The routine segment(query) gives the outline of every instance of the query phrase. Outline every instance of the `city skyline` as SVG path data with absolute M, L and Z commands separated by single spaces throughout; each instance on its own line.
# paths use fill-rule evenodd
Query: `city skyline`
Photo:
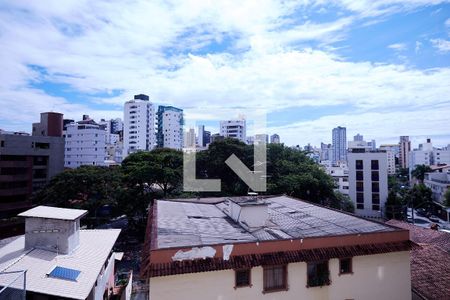
M 414 147 L 430 138 L 435 146 L 446 146 L 450 140 L 447 117 L 450 113 L 450 44 L 448 37 L 450 30 L 450 5 L 444 1 L 423 1 L 411 3 L 406 1 L 384 2 L 335 2 L 331 4 L 264 1 L 210 5 L 202 2 L 136 2 L 131 5 L 119 2 L 111 5 L 101 1 L 94 3 L 78 1 L 50 5 L 37 2 L 6 1 L 0 4 L 0 44 L 0 61 L 4 69 L 0 74 L 0 129 L 30 132 L 37 115 L 44 111 L 59 111 L 69 118 L 77 118 L 81 113 L 90 115 L 96 120 L 123 117 L 123 104 L 138 93 L 148 94 L 155 105 L 172 105 L 183 109 L 187 119 L 198 121 L 192 127 L 202 124 L 212 133 L 219 132 L 219 121 L 236 118 L 240 109 L 263 108 L 267 110 L 267 135 L 278 133 L 286 145 L 331 143 L 331 129 L 338 126 L 346 127 L 348 137 L 361 133 L 368 140 L 376 139 L 378 145 L 397 142 L 400 135 L 409 135 Z M 235 115 L 221 113 L 221 107 L 237 110 Z

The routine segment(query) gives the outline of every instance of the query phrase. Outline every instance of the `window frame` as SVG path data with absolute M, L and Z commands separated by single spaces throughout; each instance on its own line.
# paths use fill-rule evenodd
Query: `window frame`
M 329 264 L 329 260 L 321 260 L 319 261 L 310 261 L 306 262 L 306 286 L 307 288 L 320 287 L 327 286 L 331 285 L 331 277 Z M 327 276 L 328 276 L 327 280 L 324 281 L 323 284 L 311 285 L 311 284 L 308 272 L 308 268 L 310 264 L 316 264 L 314 265 L 322 264 L 326 264 L 327 272 Z
M 251 272 L 251 268 L 237 268 L 239 269 L 234 269 L 235 273 L 235 280 L 234 289 L 248 287 L 252 287 Z M 248 284 L 244 285 L 238 285 L 237 278 L 237 276 L 238 272 L 242 272 L 243 271 L 247 271 L 248 273 Z
M 289 289 L 288 282 L 288 271 L 287 264 L 283 264 L 285 265 L 268 265 L 262 266 L 263 268 L 263 289 L 262 293 L 264 294 L 267 293 L 283 291 L 287 291 Z M 272 269 L 277 267 L 282 267 L 283 269 L 283 283 L 284 287 L 278 288 L 269 288 L 269 290 L 266 286 L 266 269 Z
M 342 275 L 352 275 L 354 273 L 353 270 L 353 257 L 344 257 L 339 259 L 339 276 Z M 350 262 L 350 268 L 349 272 L 342 272 L 341 261 L 344 260 L 349 260 Z

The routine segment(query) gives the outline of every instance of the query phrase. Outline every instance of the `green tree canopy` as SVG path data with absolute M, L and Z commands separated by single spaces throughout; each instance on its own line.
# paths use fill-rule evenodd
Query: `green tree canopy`
M 411 171 L 412 176 L 416 178 L 421 182 L 423 182 L 425 175 L 425 173 L 432 172 L 432 170 L 429 166 L 425 165 L 417 165 L 415 169 Z
M 448 189 L 447 190 L 444 195 L 444 206 L 449 207 L 450 207 L 450 188 Z

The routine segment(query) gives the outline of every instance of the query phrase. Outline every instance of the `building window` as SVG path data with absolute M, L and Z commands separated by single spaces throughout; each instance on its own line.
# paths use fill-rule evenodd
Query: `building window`
M 360 192 L 364 191 L 364 186 L 363 182 L 356 182 L 356 191 Z
M 360 180 L 362 181 L 364 179 L 363 172 L 364 171 L 356 171 L 356 180 Z
M 379 172 L 377 171 L 372 171 L 371 177 L 372 179 L 372 181 L 379 181 Z
M 352 274 L 352 258 L 344 258 L 339 260 L 339 274 Z
M 374 170 L 379 170 L 379 160 L 371 160 L 371 169 Z
M 251 270 L 249 269 L 243 269 L 239 270 L 235 270 L 235 288 L 251 286 Z
M 380 197 L 379 193 L 372 193 L 372 203 L 375 204 L 379 204 L 380 202 Z
M 330 284 L 329 273 L 328 265 L 328 261 L 325 261 L 321 262 L 308 262 L 307 265 L 307 287 L 312 287 L 328 285 Z
M 355 165 L 356 163 L 356 169 L 358 170 L 362 170 L 363 168 L 363 160 L 356 160 Z
M 374 192 L 378 193 L 379 191 L 379 182 L 372 182 L 372 192 Z
M 263 282 L 264 280 L 263 291 L 266 292 L 270 292 L 274 291 L 287 290 L 287 268 L 286 264 L 281 266 L 265 266 L 263 272 Z
M 356 194 L 357 198 L 356 196 L 357 209 L 364 209 L 364 193 L 360 192 L 357 192 Z
M 373 204 L 372 206 L 372 210 L 375 211 L 380 211 L 380 205 L 376 204 Z

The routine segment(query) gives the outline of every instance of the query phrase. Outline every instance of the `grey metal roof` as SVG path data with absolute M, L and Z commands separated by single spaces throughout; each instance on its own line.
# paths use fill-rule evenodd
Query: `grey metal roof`
M 46 206 L 38 206 L 28 210 L 19 214 L 18 216 L 24 217 L 45 218 L 50 219 L 71 220 L 75 220 L 82 217 L 88 213 L 88 210 L 62 208 Z
M 157 248 L 184 247 L 257 241 L 291 239 L 366 233 L 389 231 L 396 231 L 392 227 L 344 213 L 326 208 L 285 196 L 264 198 L 268 205 L 269 220 L 265 226 L 250 232 L 232 219 L 227 214 L 228 206 L 226 202 L 227 198 L 223 198 L 222 202 L 215 204 L 198 203 L 194 198 L 193 202 L 184 202 L 161 200 L 157 201 Z
M 107 230 L 80 230 L 80 245 L 74 252 L 69 255 L 63 255 L 40 249 L 24 249 L 25 243 L 25 239 L 24 235 L 6 239 L 0 241 L 0 272 L 10 272 L 26 270 L 26 289 L 33 292 L 73 299 L 86 299 L 94 286 L 103 266 L 111 251 L 120 232 L 117 228 Z M 81 271 L 76 281 L 67 280 L 46 276 L 56 266 L 69 268 Z M 0 276 L 0 286 L 10 284 L 12 276 Z

